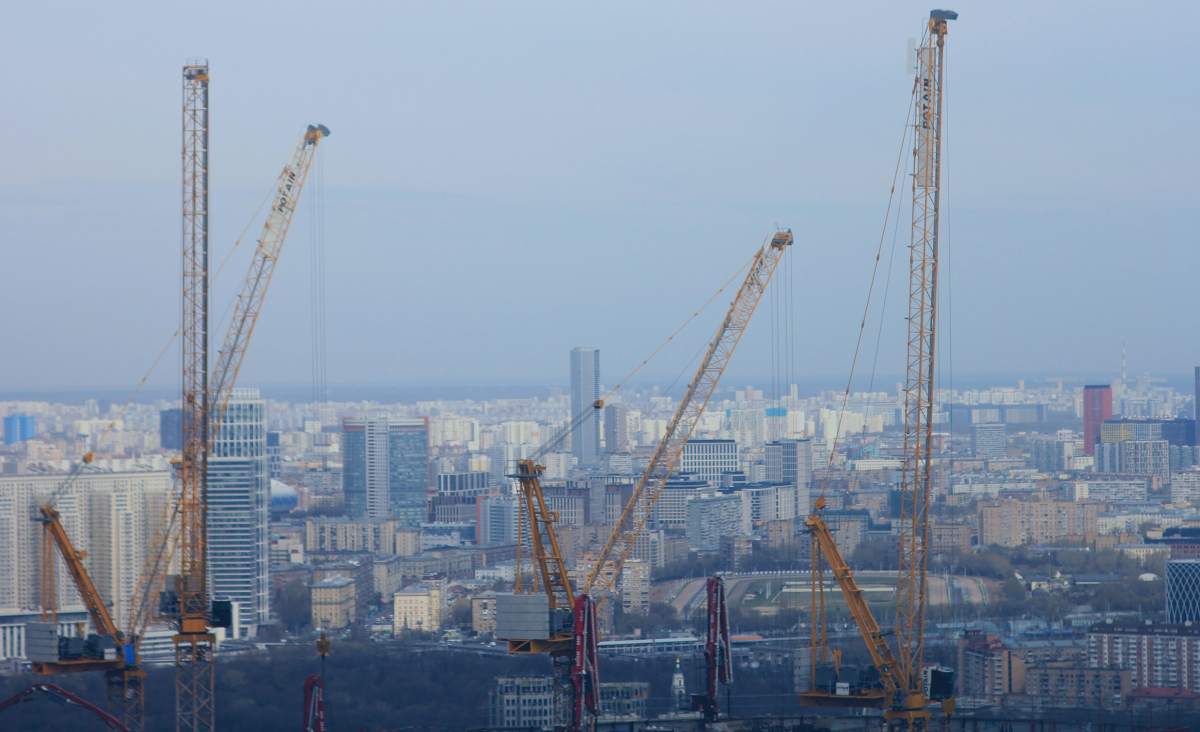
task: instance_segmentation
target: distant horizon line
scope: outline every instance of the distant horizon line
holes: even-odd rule
[[[328,401],[375,401],[383,403],[472,399],[477,400],[545,397],[550,389],[569,389],[569,379],[485,378],[481,379],[424,379],[404,381],[353,381],[331,382],[328,387]],[[985,372],[955,372],[952,385],[941,378],[938,389],[952,388],[961,390],[1017,386],[1017,381],[1026,381],[1028,386],[1053,383],[1060,378],[1077,386],[1093,383],[1111,383],[1117,376],[1110,372],[1090,371],[1067,372],[1063,371]],[[131,393],[126,389],[109,386],[84,387],[0,389],[0,401],[46,401],[60,403],[81,402],[89,399],[124,402]],[[259,389],[262,398],[299,403],[312,403],[312,383],[281,381],[245,386]],[[845,375],[815,375],[777,382],[784,390],[793,383],[801,387],[803,396],[813,396],[822,391],[846,389]],[[771,376],[729,375],[717,391],[727,393],[743,389],[748,385],[765,392],[773,390]],[[147,384],[138,392],[135,403],[177,398],[177,385]],[[1169,385],[1190,393],[1194,372],[1159,372],[1157,376]],[[904,374],[874,374],[874,391],[891,392]],[[677,388],[683,387],[674,377],[647,377],[629,383],[635,388],[650,388],[674,381]],[[868,385],[860,383],[851,387],[851,391],[866,391]],[[854,381],[868,379],[863,375]]]

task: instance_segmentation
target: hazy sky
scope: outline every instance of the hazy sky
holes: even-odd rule
[[[0,88],[0,390],[134,386],[179,320],[180,66],[190,56],[208,57],[212,75],[212,257],[222,259],[270,187],[304,125],[325,123],[328,363],[329,381],[396,383],[435,380],[565,380],[570,346],[601,347],[606,384],[630,369],[735,272],[776,225],[793,228],[792,275],[799,376],[846,373],[887,201],[911,87],[905,42],[921,32],[930,3],[210,3],[13,4],[6,9]],[[1117,371],[1124,339],[1131,371],[1181,372],[1200,362],[1198,271],[1200,8],[1196,3],[958,3],[947,41],[944,296],[956,372]],[[303,201],[242,372],[242,384],[304,383],[309,377],[309,230]],[[902,228],[883,328],[880,373],[901,372],[907,234]],[[713,308],[650,368],[650,376],[675,377],[715,327],[723,308]],[[762,310],[736,356],[731,379],[769,373],[770,317]],[[224,334],[228,304],[250,258],[246,245],[214,287],[213,332]],[[176,381],[176,348],[153,381]],[[874,358],[873,326],[864,356]]]

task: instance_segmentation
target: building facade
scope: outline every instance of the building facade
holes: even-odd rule
[[[595,466],[601,461],[600,416],[593,405],[600,397],[600,350],[595,348],[579,347],[571,350],[570,357],[571,399],[571,418],[584,413],[584,418],[571,435],[572,455],[580,466],[585,467]]]
[[[83,472],[54,500],[62,524],[74,546],[85,554],[83,562],[102,597],[110,599],[113,618],[121,628],[130,617],[131,600],[158,526],[167,514],[172,479],[168,471],[142,471],[138,472]],[[41,607],[41,573],[40,528],[31,518],[64,481],[61,474],[0,475],[0,608],[31,611]],[[82,605],[63,561],[55,555],[55,592],[58,608],[76,608]]]
[[[420,582],[397,592],[393,597],[393,632],[397,634],[404,630],[416,630],[434,632],[440,630],[444,612],[444,585],[439,582]]]
[[[349,626],[355,618],[356,604],[356,582],[352,579],[339,576],[321,580],[310,587],[312,623],[315,628],[324,629],[341,629]]]
[[[1005,457],[1007,446],[1006,426],[1002,423],[995,424],[980,424],[972,425],[971,438],[971,449],[974,454],[986,459],[999,459]]]
[[[1200,658],[1200,626],[1157,623],[1151,621],[1137,622],[1106,621],[1092,626],[1086,634],[1087,664],[1093,668],[1118,668],[1131,670],[1131,685],[1134,690],[1150,687],[1173,689],[1185,689],[1200,693],[1200,665],[1195,661]]]
[[[351,518],[397,518],[403,525],[416,526],[427,519],[426,505],[430,484],[430,473],[428,420],[424,418],[410,419],[344,419],[343,424],[343,478],[346,512]]]
[[[787,483],[796,486],[795,506],[797,514],[807,516],[811,512],[812,454],[812,442],[807,439],[783,439],[765,445],[766,473],[766,481],[773,483]]]
[[[269,621],[270,584],[269,579],[269,468],[266,447],[266,402],[259,397],[258,389],[233,389],[211,449],[208,464],[207,532],[208,566],[212,581],[213,597],[234,600],[238,616],[237,622],[243,634],[253,637],[258,625]]]
[[[628,407],[623,404],[611,404],[604,407],[604,447],[606,453],[618,453],[629,452],[630,444],[628,428]]]
[[[737,443],[733,440],[688,440],[679,461],[678,472],[694,474],[694,476],[715,486],[720,484],[721,474],[735,472],[739,469]]]
[[[1084,387],[1082,402],[1082,414],[1084,430],[1084,454],[1089,455],[1095,455],[1095,445],[1100,442],[1101,426],[1106,420],[1112,419],[1112,391],[1111,386],[1103,385],[1089,385]]]
[[[1013,547],[1031,544],[1048,544],[1065,537],[1080,537],[1097,532],[1098,505],[1090,502],[1022,501],[1006,500],[979,502],[978,510],[979,545]]]
[[[1200,559],[1173,559],[1166,562],[1165,592],[1167,619],[1168,623],[1179,624],[1187,623],[1200,624]]]

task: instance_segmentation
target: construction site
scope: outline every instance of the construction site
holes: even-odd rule
[[[372,700],[344,686],[326,714],[326,689],[353,675],[348,657],[381,665],[380,676],[439,678],[439,657],[460,676],[426,683],[465,684],[462,704],[482,704],[484,692],[468,679],[472,665],[501,677],[472,728],[581,731],[806,730],[1115,730],[1191,728],[1200,718],[1185,707],[1155,721],[1153,708],[1099,709],[1087,720],[1077,711],[1011,711],[956,703],[958,648],[945,628],[966,628],[1001,591],[1002,582],[954,568],[931,567],[931,486],[935,481],[935,407],[942,356],[939,327],[939,238],[942,228],[944,78],[953,61],[956,11],[933,9],[920,23],[909,59],[911,100],[883,227],[908,236],[904,333],[906,352],[898,429],[898,515],[879,566],[896,568],[852,567],[851,555],[867,535],[851,537],[829,484],[835,450],[824,453],[786,543],[790,568],[646,579],[649,601],[672,612],[657,638],[629,628],[621,590],[658,520],[656,506],[673,480],[753,317],[771,307],[773,275],[812,245],[801,222],[772,224],[746,234],[748,262],[709,301],[722,312],[695,312],[706,339],[680,384],[685,384],[639,477],[625,486],[610,531],[582,553],[567,549],[562,513],[546,488],[548,456],[567,450],[585,423],[598,420],[628,376],[506,468],[518,510],[512,584],[493,594],[491,638],[421,637],[399,655],[349,648],[360,640],[314,618],[312,639],[296,636],[269,649],[286,672],[287,718],[269,729],[334,732],[369,714]],[[25,652],[36,682],[0,704],[0,729],[23,729],[4,720],[50,719],[66,703],[63,729],[107,729],[113,732],[213,732],[257,688],[252,653],[222,658],[219,647],[237,634],[239,608],[213,590],[209,511],[211,460],[228,456],[238,438],[225,425],[243,363],[255,358],[255,330],[292,223],[320,148],[336,144],[337,125],[298,119],[299,136],[277,179],[225,332],[209,292],[220,265],[210,253],[210,126],[238,124],[210,111],[209,92],[223,82],[204,59],[190,59],[181,67],[181,272],[179,301],[155,306],[180,309],[179,329],[165,349],[179,350],[182,447],[172,465],[172,484],[132,597],[104,597],[60,514],[59,500],[90,467],[90,451],[39,507],[41,616],[25,624]],[[842,403],[844,413],[868,320],[872,297],[881,297],[881,238]],[[170,629],[170,660],[145,658],[143,640]],[[55,587],[71,587],[88,620],[61,613]],[[773,636],[751,629],[749,618],[778,629]],[[741,552],[740,544],[726,541],[720,551]],[[537,717],[520,710],[537,698]],[[499,681],[512,678],[511,703]],[[129,603],[120,623],[113,608]],[[546,687],[518,688],[546,678]]]

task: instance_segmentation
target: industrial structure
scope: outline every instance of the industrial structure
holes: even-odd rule
[[[958,18],[954,11],[934,10],[930,15],[925,36],[918,52],[913,97],[913,174],[906,382],[904,396],[904,435],[900,499],[899,561],[894,654],[869,608],[822,515],[826,502],[823,492],[805,524],[812,537],[812,678],[818,686],[818,663],[829,664],[823,594],[825,561],[829,564],[870,653],[878,678],[856,678],[857,691],[851,693],[851,683],[839,678],[840,654],[833,652],[833,670],[837,689],[816,688],[801,694],[802,703],[809,706],[859,706],[883,708],[890,725],[925,729],[932,715],[927,706],[930,697],[942,700],[945,714],[953,713],[952,678],[950,670],[932,669],[927,680],[923,662],[928,544],[936,330],[944,46],[948,21]]]
[[[649,463],[624,508],[578,597],[574,592],[555,530],[557,514],[547,508],[539,479],[545,469],[536,461],[563,442],[569,433],[604,407],[603,398],[584,410],[553,439],[548,441],[530,458],[517,462],[521,496],[521,531],[528,525],[530,549],[534,565],[533,583],[524,583],[519,566],[513,594],[497,597],[497,637],[508,640],[510,653],[549,653],[553,662],[554,726],[578,731],[585,723],[579,698],[599,679],[581,673],[580,654],[586,652],[590,641],[575,630],[595,626],[595,612],[606,600],[709,401],[782,256],[794,241],[790,230],[769,237],[749,264],[749,271],[711,343]]]
[[[183,68],[183,321],[181,325],[183,377],[182,455],[177,466],[175,496],[156,534],[132,603],[132,622],[126,633],[118,629],[83,564],[84,554],[73,546],[52,503],[93,459],[89,452],[39,510],[42,527],[42,622],[27,628],[35,674],[106,671],[109,703],[127,729],[140,732],[144,725],[144,675],[137,645],[152,617],[168,620],[178,630],[174,638],[176,670],[176,730],[210,730],[214,728],[213,670],[212,659],[216,638],[211,629],[232,625],[231,602],[211,597],[207,556],[207,470],[210,448],[216,438],[319,140],[330,133],[323,125],[309,126],[279,177],[275,196],[211,378],[208,365],[208,68],[205,62],[194,62]],[[54,587],[55,549],[68,570],[96,632],[74,638],[58,637]],[[177,556],[180,570],[156,609],[155,602],[164,584],[166,570]]]

